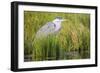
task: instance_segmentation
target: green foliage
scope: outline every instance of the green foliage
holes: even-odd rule
[[[89,14],[85,14],[69,13],[63,13],[47,12],[37,12],[25,11],[24,14],[24,53],[25,57],[27,55],[32,55],[32,61],[36,61],[49,60],[62,60],[60,59],[64,60],[65,58],[65,60],[70,59],[80,59],[89,58],[90,56],[90,16]],[[57,33],[59,34],[54,35],[50,35],[47,37],[45,37],[40,39],[36,39],[35,37],[36,33],[42,26],[48,22],[49,22],[55,19],[56,16],[60,16],[67,20],[68,21],[62,22],[62,28],[60,32]]]

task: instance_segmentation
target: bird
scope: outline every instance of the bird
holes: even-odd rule
[[[61,25],[62,21],[66,21],[66,20],[59,16],[57,17],[53,20],[54,21],[48,22],[38,30],[36,34],[36,38],[38,38],[45,37],[49,35],[58,33],[61,29],[63,27]]]

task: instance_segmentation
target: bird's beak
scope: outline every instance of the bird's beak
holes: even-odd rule
[[[66,19],[62,19],[62,21],[68,21]]]

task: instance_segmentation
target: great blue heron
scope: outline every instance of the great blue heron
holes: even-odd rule
[[[40,28],[36,34],[36,37],[34,38],[38,38],[50,35],[51,34],[53,34],[59,32],[61,28],[61,22],[63,21],[67,21],[61,17],[57,17],[51,22],[47,22],[45,25]]]

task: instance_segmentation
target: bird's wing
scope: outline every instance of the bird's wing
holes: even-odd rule
[[[41,27],[38,31],[36,35],[38,36],[45,35],[49,35],[47,34],[53,33],[53,32],[55,28],[55,24],[52,22],[48,22],[48,23]]]

